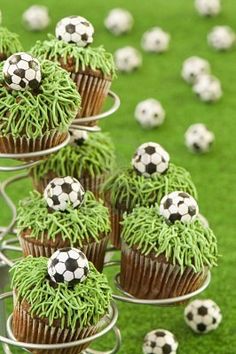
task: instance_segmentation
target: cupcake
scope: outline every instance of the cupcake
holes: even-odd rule
[[[156,206],[135,208],[130,214],[126,214],[123,222],[121,267],[120,282],[122,289],[133,296],[144,299],[159,299],[172,298],[184,295],[194,291],[201,287],[206,279],[209,269],[217,264],[217,243],[216,238],[212,230],[208,227],[204,227],[197,217],[198,211],[197,201],[188,194],[184,192],[175,191],[164,197],[161,202],[160,209]]]
[[[101,133],[89,134],[85,131],[71,130],[71,140],[70,144],[63,148],[55,154],[51,155],[41,163],[33,168],[30,173],[33,179],[34,186],[41,194],[49,182],[52,178],[68,175],[80,180],[81,183],[86,190],[92,191],[97,198],[100,196],[100,186],[103,184],[110,174],[113,168],[115,159],[114,146],[108,134]]]
[[[132,167],[119,171],[107,180],[103,188],[110,210],[112,227],[111,239],[112,243],[115,247],[120,248],[120,237],[122,226],[120,223],[123,219],[124,212],[131,212],[135,206],[150,206],[160,201],[163,196],[169,192],[179,189],[189,193],[197,198],[196,190],[189,173],[183,168],[175,165],[169,162],[169,154],[158,144],[150,142],[141,145],[137,150],[132,160]]]
[[[90,22],[84,18],[79,16],[71,16],[62,19],[56,26],[55,32],[56,36],[48,35],[48,39],[44,41],[37,41],[31,50],[35,56],[55,61],[68,71],[76,84],[82,99],[82,104],[77,117],[87,117],[99,114],[107,96],[112,80],[115,76],[115,66],[112,54],[108,53],[102,46],[95,48],[90,45],[93,41],[94,28]],[[93,121],[91,124],[94,125]]]
[[[19,37],[16,33],[10,32],[7,28],[1,27],[0,28],[0,62],[5,60],[11,55],[17,52],[19,52],[23,49],[18,37]]]
[[[16,263],[11,270],[13,274],[12,281],[12,286],[14,294],[14,307],[12,325],[12,331],[15,338],[19,341],[37,344],[52,344],[65,343],[87,338],[97,333],[103,326],[105,319],[104,317],[108,314],[111,297],[111,292],[105,275],[99,273],[80,250],[73,248],[61,249],[54,253],[50,259],[43,257],[35,258],[29,256]],[[35,354],[41,353],[46,354],[78,354],[90,344],[86,343],[76,347],[48,350],[29,350]]]
[[[48,60],[40,61],[28,54],[21,52],[13,55],[0,65],[0,153],[28,153],[48,149],[61,143],[66,139],[69,127],[76,115],[81,100],[75,85],[69,76],[67,72],[54,63]]]
[[[97,200],[91,192],[85,192],[79,181],[71,177],[65,177],[63,178],[56,178],[51,181],[46,188],[43,196],[36,191],[31,192],[29,197],[21,201],[18,208],[17,225],[18,235],[24,256],[31,255],[34,257],[44,256],[49,258],[57,249],[65,247],[72,247],[79,248],[85,253],[87,258],[92,262],[99,271],[102,271],[107,243],[110,230],[109,211],[101,202]]]

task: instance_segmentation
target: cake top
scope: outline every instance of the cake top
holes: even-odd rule
[[[48,259],[43,257],[35,258],[28,256],[15,264],[12,269],[13,276],[12,279],[12,286],[16,291],[18,302],[25,301],[30,305],[30,312],[32,316],[36,316],[40,318],[48,320],[49,325],[53,325],[54,321],[59,320],[61,328],[69,328],[73,330],[80,326],[80,328],[96,325],[98,322],[108,311],[111,298],[111,292],[106,277],[95,269],[92,263],[89,263],[89,271],[86,278],[83,282],[79,283],[72,287],[68,287],[67,283],[53,283],[48,274]]]
[[[58,235],[64,240],[68,240],[71,246],[82,247],[83,244],[92,240],[99,241],[99,237],[103,234],[107,234],[110,230],[110,225],[108,209],[103,205],[102,201],[97,201],[93,194],[91,192],[87,192],[84,194],[83,201],[78,208],[74,208],[73,205],[68,204],[66,211],[56,210],[50,210],[44,197],[34,190],[28,197],[19,202],[17,221],[17,228],[19,233],[26,231],[26,230],[30,232],[30,237],[37,239],[41,239],[46,232],[48,238],[54,241]]]
[[[6,28],[4,27],[0,27],[0,61],[4,60],[9,56],[16,52],[22,51],[22,46],[19,40],[19,36],[15,33],[11,32]]]
[[[203,270],[205,266],[211,267],[217,265],[217,241],[213,231],[209,228],[203,226],[201,222],[197,219],[190,223],[184,223],[178,220],[173,224],[168,224],[163,216],[159,216],[159,209],[156,205],[151,207],[142,207],[136,208],[129,214],[125,216],[123,223],[122,237],[129,247],[135,246],[143,255],[155,254],[155,256],[164,255],[173,265],[178,264],[183,272],[186,266],[191,267],[195,272],[199,272]]]
[[[15,137],[25,136],[29,138],[37,138],[50,131],[56,129],[62,132],[67,131],[70,124],[75,117],[80,106],[81,99],[75,85],[67,72],[54,63],[48,60],[40,61],[41,76],[42,76],[39,88],[36,90],[17,91],[8,87],[5,82],[3,71],[4,62],[0,64],[0,127],[1,135],[5,136],[10,133]]]

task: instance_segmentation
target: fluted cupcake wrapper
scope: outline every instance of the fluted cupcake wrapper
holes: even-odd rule
[[[121,209],[117,209],[111,206],[107,206],[109,207],[111,224],[111,231],[110,236],[111,244],[117,249],[121,249],[121,241],[122,225],[120,224],[123,220],[123,215],[125,211]]]

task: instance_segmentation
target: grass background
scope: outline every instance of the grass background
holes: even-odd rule
[[[235,159],[236,139],[235,141],[236,79],[235,50],[225,53],[217,53],[210,49],[206,42],[206,34],[214,24],[228,24],[236,30],[236,0],[223,0],[223,12],[216,18],[200,18],[195,11],[192,0],[151,0],[147,1],[121,0],[117,1],[113,0],[74,0],[66,1],[46,0],[37,2],[48,6],[51,14],[52,21],[48,31],[53,32],[55,24],[61,17],[73,14],[79,14],[88,18],[96,27],[95,45],[104,44],[108,50],[113,51],[124,45],[133,45],[140,49],[140,39],[143,32],[152,26],[159,25],[169,32],[172,38],[170,49],[166,54],[158,55],[143,53],[143,65],[140,70],[130,75],[120,75],[113,85],[113,90],[119,94],[122,102],[119,112],[102,123],[103,130],[110,131],[116,145],[119,166],[128,164],[135,149],[139,144],[148,141],[157,141],[168,150],[174,163],[182,165],[190,171],[197,186],[199,193],[201,211],[208,219],[219,240],[219,248],[222,255],[218,268],[213,271],[213,278],[210,287],[201,297],[205,298],[210,297],[220,305],[223,313],[223,322],[218,330],[205,336],[194,335],[186,326],[183,320],[183,307],[165,308],[138,306],[133,306],[126,304],[118,304],[120,312],[119,325],[122,332],[123,344],[120,354],[140,354],[143,338],[147,332],[156,328],[163,328],[173,331],[179,340],[179,354],[236,354],[236,308],[235,304],[236,292],[236,278],[234,269],[236,260],[235,215],[236,190],[235,177],[236,168]],[[215,104],[209,105],[201,103],[193,95],[190,88],[180,78],[181,65],[184,59],[192,54],[202,56],[210,61],[213,73],[221,80],[224,92],[223,99]],[[21,23],[21,13],[35,1],[0,0],[0,4],[3,14],[3,24],[13,31],[18,32],[26,50],[39,38],[45,38],[47,31],[39,33],[26,32]],[[137,101],[153,96],[161,101],[167,112],[166,123],[158,130],[144,131],[134,122],[133,113]],[[198,122],[205,122],[216,134],[216,142],[212,152],[204,156],[196,156],[189,153],[183,145],[183,134],[189,125]],[[118,6],[130,9],[135,19],[135,26],[130,34],[121,38],[115,38],[104,30],[103,20],[109,9]],[[24,196],[31,185],[26,181],[17,184],[10,194],[16,200]],[[9,216],[7,209],[1,203],[0,208],[1,223],[6,222]],[[104,340],[100,348],[106,348],[108,340]],[[1,174],[2,181],[7,174]]]

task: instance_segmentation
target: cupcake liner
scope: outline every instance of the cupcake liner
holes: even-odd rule
[[[30,237],[30,231],[26,232],[20,234],[19,239],[22,249],[24,257],[31,255],[34,257],[45,257],[49,258],[57,249],[66,247],[70,247],[70,242],[67,240],[63,240],[58,236],[55,241],[47,239],[46,235],[43,240],[38,240]],[[104,262],[106,249],[108,241],[108,236],[106,236],[101,238],[98,242],[94,241],[87,244],[85,244],[81,247],[75,244],[73,247],[81,249],[89,260],[93,263],[97,270],[101,272],[103,269]]]
[[[114,208],[110,206],[109,208],[110,212],[111,227],[111,231],[110,236],[111,244],[117,249],[121,249],[121,241],[122,225],[119,223],[123,221],[123,215],[125,211],[126,210],[118,209]]]
[[[186,267],[183,273],[181,273],[181,268],[177,265],[173,265],[167,262],[164,256],[155,257],[154,255],[143,256],[140,251],[130,247],[122,241],[121,271],[120,274],[120,282],[122,289],[136,298],[145,299],[160,299],[171,298],[187,294],[196,290],[203,284],[207,276],[207,267],[202,273],[195,273],[191,267]]]

